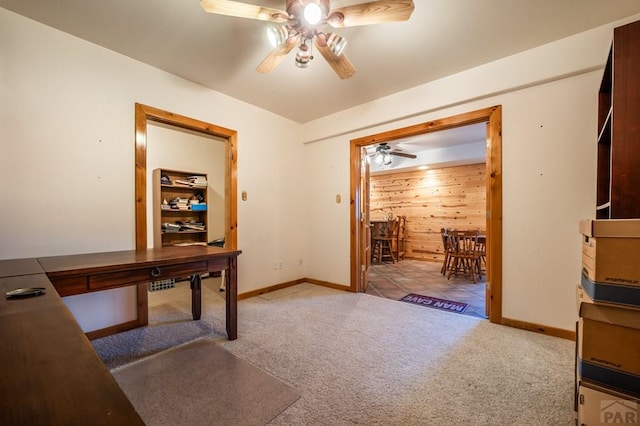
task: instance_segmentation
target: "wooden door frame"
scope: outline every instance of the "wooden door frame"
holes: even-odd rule
[[[351,261],[351,291],[363,292],[360,269],[362,262],[360,249],[362,235],[360,229],[362,195],[360,165],[361,159],[360,148],[366,146],[422,134],[454,128],[472,124],[488,122],[488,133],[486,149],[486,211],[487,223],[486,227],[487,237],[487,288],[490,322],[502,324],[502,153],[502,107],[499,105],[491,107],[389,131],[354,139],[350,143],[350,165]]]
[[[135,218],[136,250],[147,249],[147,125],[149,121],[161,123],[223,139],[225,147],[225,244],[228,248],[237,249],[237,131],[233,130],[138,103],[135,103]],[[146,325],[148,321],[147,291],[145,285],[138,285],[138,317],[136,326]]]
[[[370,197],[366,196],[367,201],[366,206],[360,206],[361,215],[364,214],[364,218],[360,223],[360,227],[361,233],[365,232],[365,238],[360,240],[360,247],[359,251],[361,256],[365,256],[364,262],[361,267],[359,281],[362,285],[361,292],[366,292],[368,282],[368,271],[370,267],[373,247],[371,245],[370,207]],[[368,157],[362,158],[363,151],[366,152],[365,148],[361,146],[360,151],[361,156],[360,167],[361,175],[360,186],[364,185],[370,193],[370,165]],[[362,176],[362,171],[364,169],[365,176]],[[367,282],[362,282],[366,280]]]

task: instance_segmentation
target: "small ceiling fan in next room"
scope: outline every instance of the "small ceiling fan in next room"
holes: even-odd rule
[[[395,149],[393,149],[386,143],[381,143],[375,147],[375,151],[370,155],[377,164],[382,165],[390,165],[392,162],[392,156],[396,156],[414,159],[418,157],[414,154],[408,153]]]
[[[414,3],[410,0],[380,0],[331,9],[329,0],[286,0],[285,10],[281,10],[228,0],[201,0],[201,5],[206,12],[217,14],[272,22],[278,24],[268,30],[269,39],[274,48],[257,68],[258,72],[267,73],[275,69],[286,55],[297,47],[295,65],[305,69],[313,58],[312,48],[315,47],[341,79],[348,79],[356,73],[356,69],[343,52],[347,40],[336,33],[324,32],[324,27],[328,25],[334,28],[338,28],[404,21],[409,19],[414,9]]]

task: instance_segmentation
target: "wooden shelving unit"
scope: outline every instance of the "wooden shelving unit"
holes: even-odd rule
[[[172,170],[159,168],[153,170],[153,182],[154,186],[153,195],[154,247],[197,244],[204,245],[208,244],[208,186],[189,183],[189,178],[195,176],[203,177],[206,181],[207,175],[202,173]],[[178,225],[179,229],[172,232],[165,231],[165,224]],[[181,199],[182,208],[171,208],[171,203],[177,199]],[[199,202],[193,205],[188,201],[197,198]],[[202,224],[203,229],[190,229],[190,226],[198,228],[197,224]],[[164,175],[169,181],[162,181]]]
[[[614,29],[613,43],[611,47],[603,76],[598,98],[597,193],[596,218],[601,219],[640,218],[640,166],[640,95],[640,31],[640,20]]]

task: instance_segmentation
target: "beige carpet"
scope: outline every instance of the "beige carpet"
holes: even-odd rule
[[[289,385],[249,363],[238,358],[211,340],[202,339],[146,358],[113,371],[114,376],[146,424],[150,426],[157,425],[265,425],[300,397],[299,393]]]
[[[190,321],[190,293],[188,283],[150,296],[150,326],[144,333],[128,331],[96,346],[100,355],[118,364],[158,349],[157,342],[201,334],[237,357],[294,387],[301,397],[273,419],[263,422],[272,426],[307,425],[379,425],[568,426],[573,424],[574,342],[489,323],[489,321],[363,294],[353,294],[308,284],[303,284],[240,301],[238,308],[238,340],[228,341],[224,335],[225,312],[223,293],[218,291],[218,282],[203,281],[203,315],[200,321]],[[182,379],[165,388],[157,398],[157,409],[172,417],[179,408],[190,377],[204,375],[191,363],[179,373]],[[225,424],[202,413],[195,414],[194,424]],[[207,405],[215,400],[203,389],[197,395],[204,400],[192,403]],[[256,395],[243,405],[243,410],[263,402]],[[142,394],[159,385],[144,382]],[[179,419],[172,424],[183,425],[191,423]],[[135,362],[130,366],[134,371],[141,363]],[[244,382],[242,378],[235,377],[232,382]],[[156,373],[145,372],[142,376],[152,376]]]

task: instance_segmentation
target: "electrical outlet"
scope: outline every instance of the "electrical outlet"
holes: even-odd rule
[[[279,264],[279,262],[278,261],[274,261],[272,267],[273,265],[273,270],[277,270],[280,269]]]
[[[299,258],[298,264],[300,265],[298,266],[303,266],[304,262],[303,258]]]

